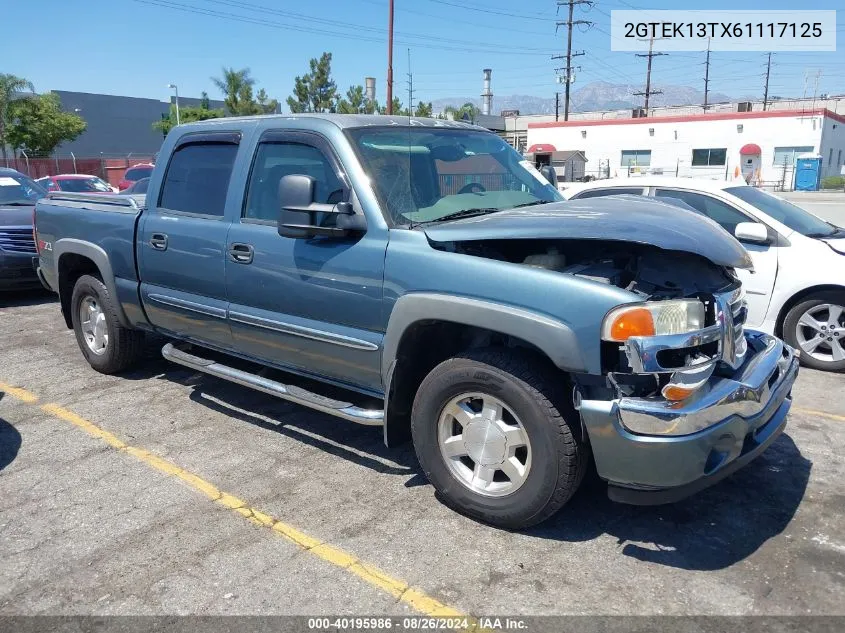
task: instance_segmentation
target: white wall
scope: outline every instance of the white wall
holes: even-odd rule
[[[586,168],[588,174],[595,173],[608,162],[610,176],[625,176],[629,170],[621,165],[621,150],[651,150],[650,169],[652,173],[662,169],[664,174],[719,179],[724,179],[726,172],[732,179],[736,167],[740,165],[740,147],[753,142],[761,147],[761,176],[765,183],[779,182],[783,176],[783,164],[774,165],[775,147],[812,146],[815,153],[821,151],[823,120],[829,130],[831,139],[836,138],[840,145],[845,144],[842,136],[845,124],[840,124],[833,130],[832,121],[819,115],[807,116],[797,115],[759,118],[734,118],[698,121],[665,121],[657,118],[632,120],[624,123],[584,125],[584,122],[574,121],[552,127],[528,127],[528,145],[547,143],[561,149],[582,150],[589,159]],[[727,148],[727,165],[700,167],[691,165],[693,148]],[[786,185],[790,186],[792,165],[786,177]]]
[[[822,177],[840,175],[842,165],[845,165],[845,122],[838,121],[831,118],[825,118],[823,129],[820,153],[823,158]],[[832,163],[830,160],[831,154],[832,149]]]

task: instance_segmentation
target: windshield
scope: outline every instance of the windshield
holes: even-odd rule
[[[366,128],[351,130],[350,134],[378,196],[396,225],[433,222],[464,212],[491,212],[514,207],[563,200],[562,196],[533,166],[495,134],[468,129],[394,127],[390,128]]]
[[[740,186],[724,189],[729,193],[752,205],[774,219],[793,230],[810,237],[823,237],[831,235],[837,232],[837,228],[805,210],[781,198],[750,186]]]
[[[100,179],[96,178],[82,179],[84,178],[75,178],[73,179],[62,179],[58,181],[62,191],[73,192],[111,192],[110,186]]]
[[[34,204],[35,201],[45,196],[47,192],[44,188],[28,177],[18,173],[0,173],[0,205],[4,204],[8,205],[13,204]]]
[[[130,168],[125,174],[125,180],[135,181],[151,176],[153,169],[152,167],[140,167],[138,168]]]

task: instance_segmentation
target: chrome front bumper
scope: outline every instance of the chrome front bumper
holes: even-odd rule
[[[746,331],[747,352],[743,364],[728,378],[714,374],[703,387],[687,400],[674,403],[661,398],[621,398],[609,401],[583,400],[580,406],[581,417],[588,434],[599,475],[614,486],[647,491],[663,491],[692,485],[696,490],[733,471],[731,463],[742,465],[764,450],[785,425],[792,386],[798,373],[798,360],[794,351],[777,338],[760,332]]]

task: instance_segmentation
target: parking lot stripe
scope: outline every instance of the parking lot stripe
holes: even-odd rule
[[[215,485],[163,458],[144,449],[126,444],[115,435],[73,412],[57,404],[50,403],[39,406],[41,411],[71,424],[119,451],[129,454],[154,469],[177,478],[215,503],[235,512],[257,526],[266,527],[294,544],[319,558],[356,576],[370,585],[388,593],[398,601],[404,603],[419,612],[431,617],[465,617],[464,614],[400,580],[394,578],[378,568],[358,559],[355,555],[310,536],[296,528],[250,506],[244,500],[218,489]],[[27,404],[36,404],[39,398],[29,391],[0,382],[0,390]]]
[[[822,417],[841,422],[845,422],[845,416],[829,413],[822,411],[816,410],[797,407],[793,407],[791,411]]]
[[[0,382],[0,390],[17,399],[25,403],[30,404],[35,404],[38,400],[36,395],[24,389],[16,387]]]

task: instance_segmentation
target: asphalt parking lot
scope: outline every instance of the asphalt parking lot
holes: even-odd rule
[[[356,426],[152,358],[143,369],[121,377],[102,376],[87,367],[50,294],[0,296],[0,521],[0,614],[411,614],[416,613],[527,614],[845,614],[845,397],[845,376],[802,370],[787,431],[762,457],[726,481],[672,507],[640,508],[612,504],[595,478],[553,520],[523,533],[507,533],[465,519],[440,504],[419,471],[410,446],[386,450],[379,429]]]

